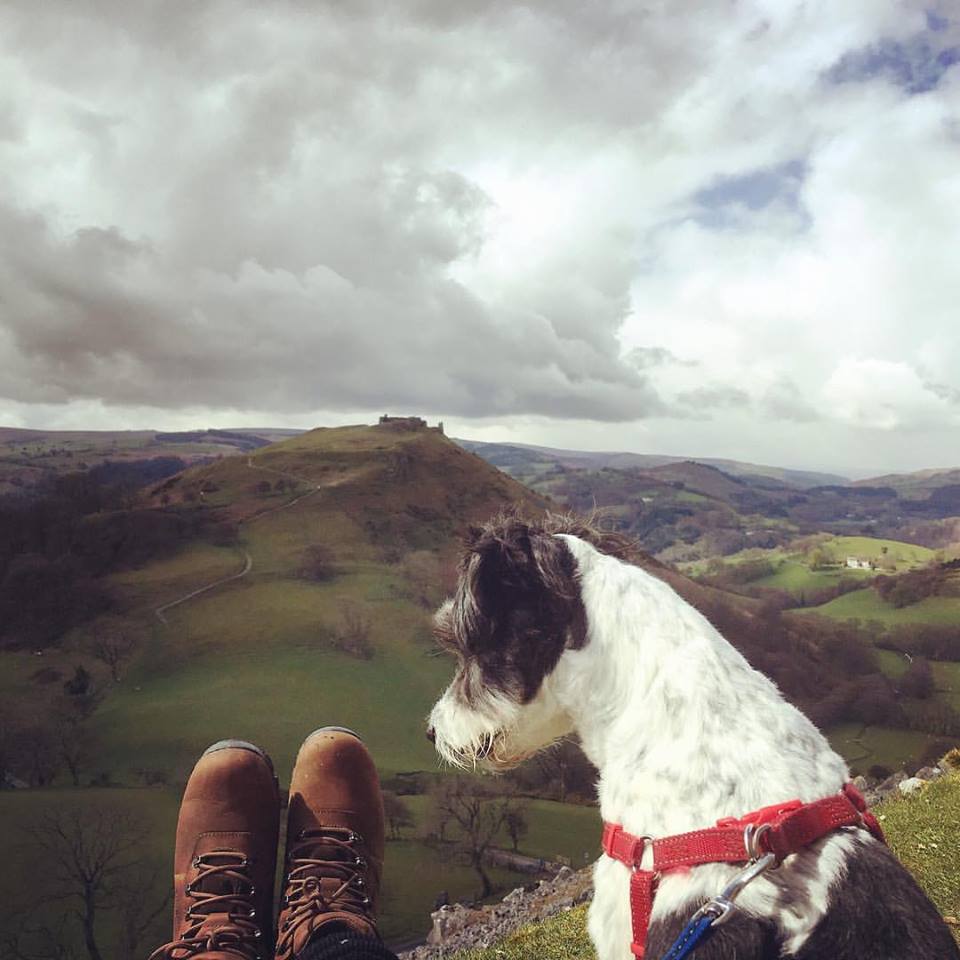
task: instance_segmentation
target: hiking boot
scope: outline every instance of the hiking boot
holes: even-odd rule
[[[379,937],[375,922],[384,853],[384,815],[378,776],[371,756],[357,735],[341,727],[326,727],[312,733],[301,746],[291,778],[288,811],[285,874],[278,924],[275,958],[288,960],[301,952],[308,943],[329,933],[349,932],[371,937]]]
[[[150,960],[265,960],[269,957],[273,892],[280,807],[277,783],[269,757],[262,750],[244,741],[230,740],[217,742],[202,754],[187,783],[180,809],[175,846],[173,940],[152,953]]]

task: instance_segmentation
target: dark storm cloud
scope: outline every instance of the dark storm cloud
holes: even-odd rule
[[[659,403],[640,375],[571,330],[561,335],[546,317],[525,313],[496,312],[437,270],[464,235],[432,219],[422,206],[396,197],[388,243],[400,231],[409,237],[387,270],[390,250],[369,246],[367,262],[351,270],[351,250],[331,258],[340,269],[322,264],[296,272],[247,260],[232,270],[182,269],[163,260],[149,244],[134,242],[115,230],[83,229],[66,241],[55,240],[43,220],[0,208],[2,316],[9,348],[3,351],[2,384],[9,395],[35,402],[56,402],[75,397],[107,397],[114,403],[165,406],[203,404],[294,411],[317,409],[370,409],[387,403],[445,410],[468,416],[518,411],[611,420],[648,412]],[[406,184],[400,194],[423,193],[424,182]],[[444,217],[456,205],[444,202]]]
[[[528,101],[516,100],[516,73],[524,71],[523,49],[547,33],[556,35],[545,68],[570,94],[563,108],[574,125],[590,112],[570,51],[581,46],[614,50],[638,16],[615,11],[588,18],[573,4],[558,5],[541,25],[528,10],[506,4],[415,4],[399,19],[377,5],[351,2],[302,7],[292,4],[63,4],[57,17],[37,15],[28,5],[8,6],[1,20],[8,60],[24,89],[46,90],[47,124],[18,104],[0,109],[0,134],[17,139],[47,135],[63,141],[62,175],[77,182],[76,206],[65,218],[48,204],[31,204],[30,188],[0,206],[2,236],[0,394],[18,401],[58,402],[93,396],[114,403],[169,407],[194,404],[286,411],[417,406],[468,417],[521,412],[619,421],[658,412],[663,407],[640,371],[621,359],[616,333],[629,306],[630,258],[619,248],[602,265],[568,252],[530,276],[510,298],[474,293],[451,270],[472,261],[487,239],[484,224],[493,204],[481,189],[449,166],[438,147],[462,124],[460,151],[473,152],[491,118],[530,137],[561,104],[542,77],[530,77]],[[512,61],[489,43],[501,25],[510,25],[518,42]],[[456,46],[442,32],[459,30]]]

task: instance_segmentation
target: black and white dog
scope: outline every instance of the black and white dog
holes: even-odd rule
[[[637,836],[661,837],[712,826],[716,821],[796,798],[808,803],[837,793],[848,779],[847,766],[809,719],[786,701],[770,680],[752,668],[700,613],[662,580],[625,560],[624,541],[568,517],[550,517],[537,524],[504,516],[473,532],[461,562],[457,592],[435,615],[436,636],[458,659],[455,677],[430,714],[429,731],[441,756],[453,764],[496,771],[508,768],[574,731],[600,774],[598,790],[602,817]],[[695,960],[796,958],[800,960],[878,960],[882,958],[960,958],[960,953],[934,906],[885,846],[854,826],[832,832],[748,885],[731,918],[695,951]],[[715,862],[663,876],[655,898],[646,957],[661,957],[694,911],[723,888],[741,867]],[[588,926],[600,960],[627,960],[630,956],[629,868],[603,855],[595,866],[595,893]]]

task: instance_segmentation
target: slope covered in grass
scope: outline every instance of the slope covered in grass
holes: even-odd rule
[[[794,611],[802,613],[814,613],[840,620],[852,620],[873,621],[890,626],[905,624],[931,624],[954,625],[960,622],[960,598],[949,596],[932,596],[910,605],[898,608],[886,602],[870,587],[848,593],[818,607]]]

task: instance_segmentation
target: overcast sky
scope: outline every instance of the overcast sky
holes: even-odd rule
[[[0,6],[0,425],[54,428],[308,426],[366,420],[381,412],[423,414],[461,436],[575,447],[737,458],[856,474],[960,464],[960,18],[956,4],[852,0],[681,2],[450,0],[263,2],[88,0],[43,3],[6,0]]]

